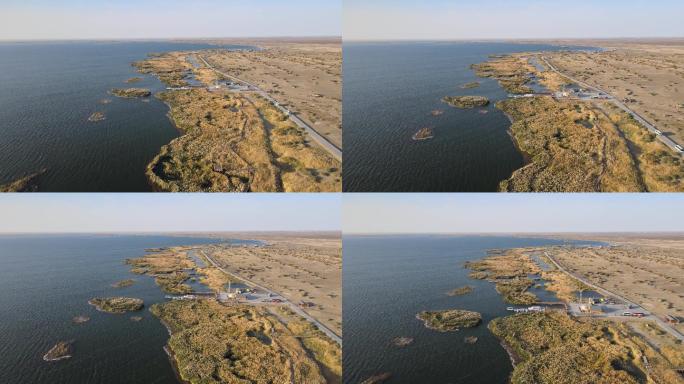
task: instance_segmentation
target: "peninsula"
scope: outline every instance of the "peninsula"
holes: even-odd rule
[[[271,41],[255,50],[245,51],[215,50],[169,53],[151,56],[146,60],[134,64],[140,72],[156,74],[169,88],[156,96],[170,106],[170,117],[183,135],[162,147],[159,154],[147,165],[146,174],[154,188],[161,191],[204,192],[331,192],[341,190],[341,145],[335,138],[341,128],[340,118],[339,49],[339,41],[331,41],[312,43],[306,41],[282,43]]]

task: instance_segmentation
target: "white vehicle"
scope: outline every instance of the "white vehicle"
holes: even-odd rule
[[[662,135],[662,132],[657,129],[654,129],[654,133],[659,136]]]

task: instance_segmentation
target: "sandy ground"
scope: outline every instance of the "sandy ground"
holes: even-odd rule
[[[234,52],[216,51],[206,55],[206,59],[219,70],[257,85],[297,114],[317,131],[338,147],[342,149],[341,98],[342,85],[341,80],[342,48],[341,39],[302,39],[277,40],[273,39],[220,41],[226,43],[236,43],[256,45],[264,50],[253,52]]]
[[[311,235],[299,234],[273,234],[271,235],[255,235],[247,238],[265,241],[269,244],[264,247],[246,247],[240,246],[230,247],[212,246],[208,248],[217,262],[224,265],[227,270],[276,291],[296,304],[302,301],[315,303],[313,308],[304,308],[311,316],[341,335],[341,289],[342,267],[341,238],[336,234],[315,234]]]
[[[643,238],[632,235],[613,235],[603,236],[579,235],[574,237],[610,242],[612,247],[597,247],[554,251],[554,258],[571,271],[582,275],[599,286],[619,293],[661,317],[669,313],[684,320],[684,235],[675,236],[668,233],[661,238],[651,235]],[[682,333],[684,330],[684,323],[675,327]]]
[[[684,79],[684,40],[673,39],[669,40],[592,40],[564,41],[560,43],[591,45],[605,48],[606,52],[594,53],[572,53],[564,52],[547,54],[551,62],[561,71],[581,80],[606,90],[624,102],[632,109],[654,124],[663,132],[670,135],[678,142],[684,141]]]

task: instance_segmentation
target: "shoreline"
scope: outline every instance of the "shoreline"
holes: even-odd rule
[[[178,366],[178,362],[173,351],[169,348],[168,342],[173,333],[167,323],[153,313],[153,315],[166,329],[169,336],[165,344],[162,348],[167,356],[171,365],[173,371],[179,383],[184,384],[191,384],[190,382],[183,379],[180,373]]]

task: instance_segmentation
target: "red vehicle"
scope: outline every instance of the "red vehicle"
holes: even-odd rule
[[[641,318],[642,317],[646,316],[646,314],[644,313],[639,312],[635,312],[634,314],[633,312],[633,316]]]

